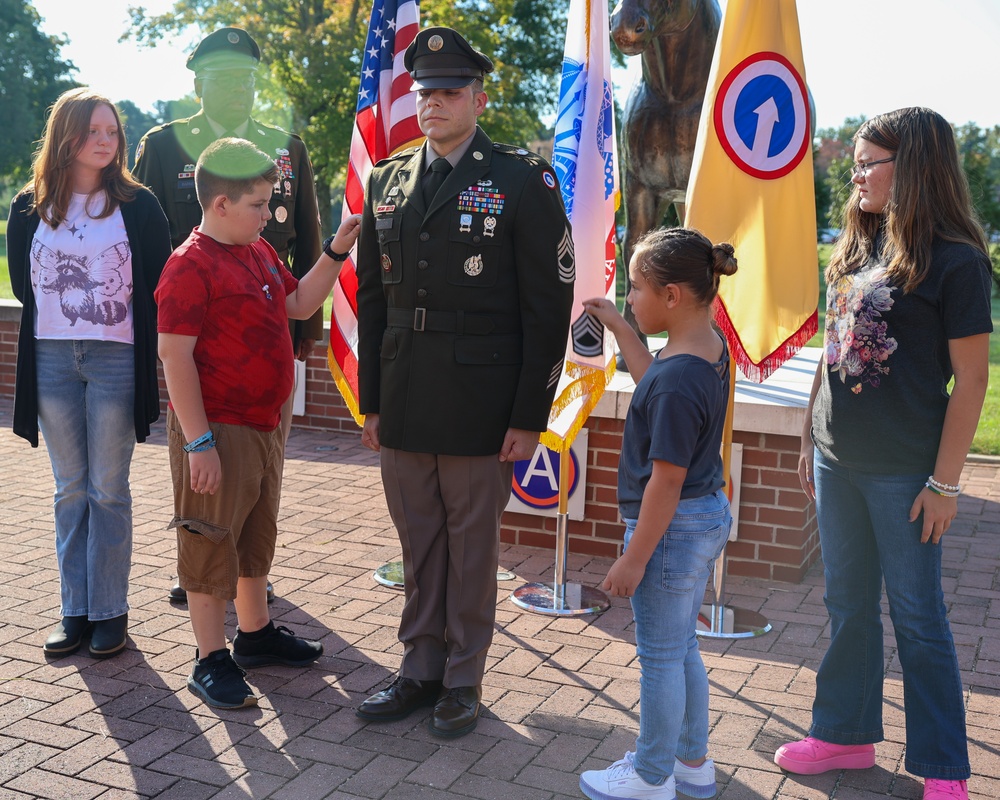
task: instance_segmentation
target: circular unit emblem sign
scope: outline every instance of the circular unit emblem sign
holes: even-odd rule
[[[558,482],[560,455],[547,447],[539,446],[531,458],[515,462],[512,489],[514,495],[524,504],[537,509],[558,508],[559,495]],[[571,449],[568,480],[569,484],[568,496],[573,494],[579,482],[580,472],[576,455]]]
[[[716,133],[725,152],[741,170],[757,178],[772,180],[788,175],[801,161],[810,147],[809,107],[806,86],[801,76],[784,56],[771,52],[762,52],[749,56],[732,69],[721,84],[714,106],[714,121]]]

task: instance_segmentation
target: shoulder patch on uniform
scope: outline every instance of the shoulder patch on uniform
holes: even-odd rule
[[[391,154],[376,162],[376,166],[389,163],[408,160],[411,158],[420,150],[421,146],[414,146]]]
[[[277,126],[266,124],[252,118],[248,121],[251,129],[257,128],[260,133],[266,134],[275,134],[290,138],[299,138],[298,136]]]
[[[180,125],[185,125],[190,122],[190,118],[181,118],[157,125],[148,130],[144,136],[144,139],[172,129]]]
[[[494,150],[498,152],[516,157],[529,163],[538,166],[548,166],[548,163],[540,156],[524,148],[502,143],[495,142],[493,145]]]
[[[558,184],[555,176],[553,172],[547,169],[542,174],[543,181],[548,188],[553,190],[557,188]]]

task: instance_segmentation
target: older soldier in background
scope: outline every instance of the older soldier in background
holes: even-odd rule
[[[548,163],[526,150],[492,142],[476,123],[488,103],[482,80],[494,65],[453,29],[437,27],[420,31],[403,58],[418,93],[416,113],[427,144],[384,160],[372,170],[366,194],[358,259],[358,294],[360,409],[366,416],[361,442],[380,452],[384,491],[403,549],[405,601],[398,634],[405,651],[397,680],[359,706],[358,715],[369,720],[399,719],[424,704],[435,704],[429,730],[439,736],[460,736],[474,729],[480,713],[482,680],[494,627],[500,517],[511,492],[513,462],[531,456],[545,427],[562,367],[572,302],[575,267],[569,227],[555,175]]]
[[[187,59],[186,67],[195,73],[194,88],[202,103],[202,110],[190,118],[176,120],[151,129],[138,145],[133,174],[154,192],[169,220],[172,247],[180,245],[201,220],[201,209],[195,192],[194,167],[203,150],[218,138],[233,136],[249,140],[276,161],[280,174],[269,203],[272,215],[262,235],[297,278],[301,278],[317,260],[321,251],[321,235],[313,172],[304,143],[295,135],[251,118],[255,95],[255,73],[262,57],[257,42],[243,29],[227,26],[205,37]],[[323,334],[323,313],[321,308],[310,320],[290,322],[295,357],[304,361]],[[286,441],[291,424],[292,404],[291,395],[281,411],[281,426]],[[170,600],[186,601],[186,591],[177,584],[169,591]],[[273,588],[268,583],[268,601],[273,600]]]

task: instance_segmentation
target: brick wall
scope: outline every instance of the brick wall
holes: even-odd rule
[[[743,456],[739,540],[728,545],[728,574],[799,583],[809,567],[820,555],[814,507],[800,490],[796,472],[799,438],[772,431],[799,430],[802,421],[789,423],[787,415],[778,422],[762,426],[772,432],[740,431],[741,417],[748,418],[738,399],[734,440],[744,445]],[[590,432],[584,521],[568,520],[569,552],[613,557],[620,554],[623,533],[616,502],[617,472],[624,417],[629,395],[620,391],[618,401],[602,404],[586,424]],[[359,430],[345,405],[330,374],[326,357],[326,343],[319,343],[307,362],[306,415],[293,418],[295,427],[358,434]],[[555,550],[555,518],[507,512],[502,521],[501,539],[506,542]],[[19,306],[0,300],[0,394],[13,395],[17,328]],[[167,397],[161,371],[161,397]]]

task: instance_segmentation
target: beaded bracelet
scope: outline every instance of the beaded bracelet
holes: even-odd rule
[[[932,475],[930,475],[927,480],[931,485],[943,492],[952,492],[957,494],[962,491],[962,486],[957,484],[956,485],[952,485],[939,481]]]
[[[212,431],[209,431],[191,442],[183,446],[183,450],[188,453],[204,452],[217,446]]]
[[[925,487],[936,494],[943,497],[956,498],[960,495],[960,491],[945,491],[940,489],[929,481],[925,483]]]

